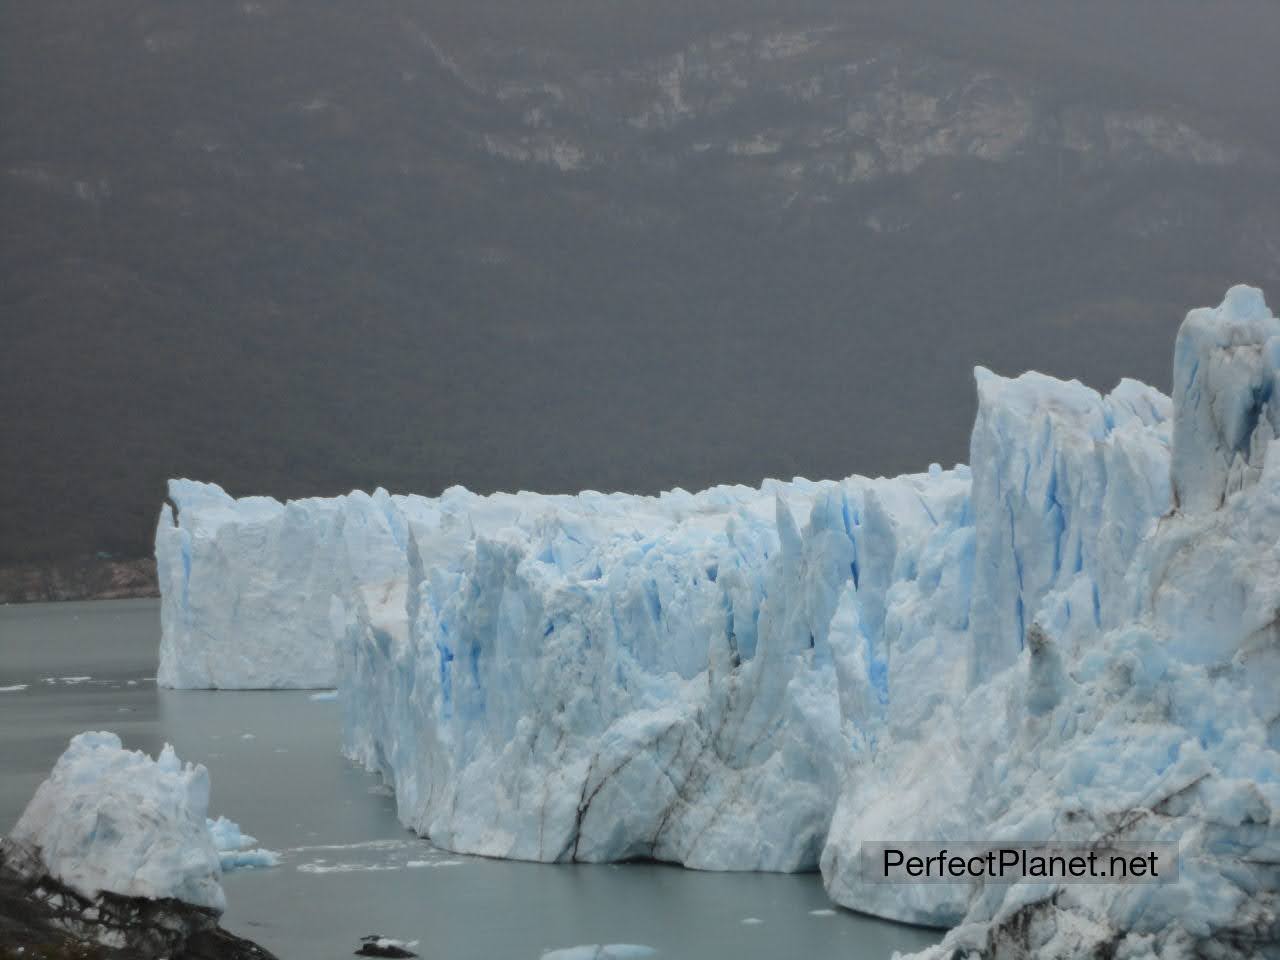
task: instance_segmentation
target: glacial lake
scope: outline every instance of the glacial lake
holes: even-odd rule
[[[378,780],[341,757],[339,703],[312,700],[309,692],[217,692],[157,690],[154,680],[160,632],[157,600],[0,606],[0,688],[26,684],[25,689],[0,693],[0,830],[9,831],[73,734],[92,729],[114,730],[128,747],[154,754],[169,741],[183,760],[204,763],[212,775],[211,815],[226,815],[284,858],[275,868],[234,872],[223,878],[229,904],[223,924],[289,960],[349,959],[366,933],[420,941],[417,951],[425,960],[536,960],[545,952],[584,944],[643,943],[663,958],[827,958],[887,960],[894,950],[913,951],[939,941],[941,934],[832,909],[817,875],[706,873],[659,865],[541,865],[471,858],[437,850],[399,825],[391,798]]]

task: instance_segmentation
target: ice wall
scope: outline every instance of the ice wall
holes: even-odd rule
[[[885,481],[767,484],[762,489],[726,488],[654,499],[584,497],[556,502],[530,495],[473,503],[470,517],[492,533],[473,533],[445,569],[432,564],[428,550],[413,548],[407,607],[362,605],[349,622],[340,675],[347,712],[347,752],[394,783],[402,820],[451,850],[546,861],[657,858],[703,868],[793,870],[816,866],[836,792],[840,714],[830,627],[842,586],[856,575],[866,578],[865,595],[883,598],[894,577],[892,551],[906,566],[937,524],[963,522],[969,477],[963,470]],[[518,506],[510,524],[490,522],[486,512]],[[868,546],[854,544],[866,517]]]
[[[385,491],[282,503],[265,497],[231,498],[217,485],[175,479],[169,483],[169,504],[162,509],[156,535],[156,558],[161,597],[162,636],[158,681],[163,686],[183,688],[236,688],[333,687],[336,683],[335,627],[330,623],[332,600],[363,589],[376,589],[405,575],[407,517],[431,516],[433,507],[421,497],[390,497]]]

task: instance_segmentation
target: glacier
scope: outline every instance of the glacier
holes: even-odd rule
[[[451,851],[552,862],[650,858],[713,870],[819,870],[833,900],[856,911],[953,929],[932,956],[1277,956],[1280,924],[1280,458],[1268,452],[1280,429],[1280,325],[1255,288],[1232,287],[1221,305],[1188,313],[1175,342],[1172,397],[1128,379],[1108,393],[1032,373],[1009,379],[980,368],[969,465],[894,478],[775,482],[656,496],[477,494],[456,487],[435,498],[356,493],[326,500],[233,499],[215,485],[172,480],[155,541],[163,598],[160,682],[175,687],[338,687],[344,715],[344,751],[392,785],[403,823]],[[887,884],[859,875],[860,844],[876,840],[1097,840],[1178,840],[1181,876],[1173,885]]]

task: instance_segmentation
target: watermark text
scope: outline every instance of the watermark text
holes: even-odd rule
[[[947,844],[921,841],[880,841],[863,843],[859,864],[863,878],[871,882],[1014,882],[1025,880],[1060,882],[1143,883],[1165,883],[1177,881],[1177,842],[1116,841],[1101,843],[1063,841],[1047,842],[960,842]]]

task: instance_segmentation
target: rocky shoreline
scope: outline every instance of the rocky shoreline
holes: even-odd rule
[[[55,561],[33,561],[0,565],[0,604],[78,600],[95,600],[158,597],[155,563],[151,557],[125,559],[93,557],[80,557]]]
[[[44,958],[91,958],[95,960],[160,960],[273,960],[274,954],[221,928],[215,911],[172,899],[155,900],[104,893],[92,900],[47,875],[38,860],[12,841],[0,840],[0,945],[0,960]]]

